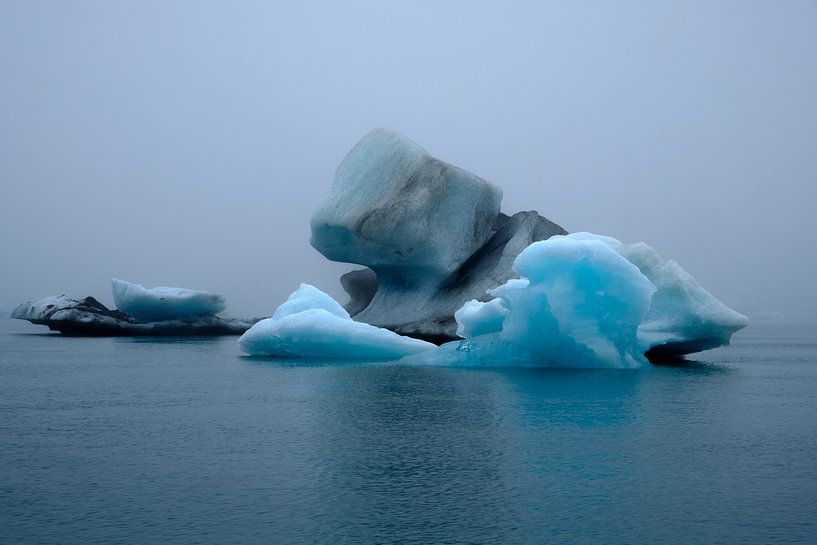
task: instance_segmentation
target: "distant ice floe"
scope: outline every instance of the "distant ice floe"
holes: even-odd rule
[[[185,317],[176,319],[147,322],[139,322],[133,317],[119,310],[108,308],[93,297],[74,299],[62,295],[41,298],[24,302],[13,311],[11,317],[46,326],[65,335],[78,336],[190,336],[239,335],[247,330],[254,322],[249,320],[223,318],[210,314]]]
[[[226,302],[223,296],[215,293],[174,287],[158,287],[147,289],[141,285],[113,278],[112,283],[113,296],[116,307],[141,322],[156,322],[205,315],[214,315],[226,309]]]
[[[272,317],[259,321],[238,339],[238,346],[244,352],[251,355],[291,358],[373,360],[393,360],[408,355],[435,349],[435,345],[424,341],[399,335],[391,331],[353,320],[344,308],[327,294],[308,284],[302,284],[275,312]]]

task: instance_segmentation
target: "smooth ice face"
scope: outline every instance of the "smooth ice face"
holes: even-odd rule
[[[499,213],[502,192],[498,187],[469,172],[431,157],[419,146],[400,134],[383,129],[375,129],[368,134],[346,155],[336,172],[335,178],[323,202],[311,219],[312,245],[331,260],[360,264],[373,268],[379,275],[382,268],[407,268],[422,271],[422,275],[443,275],[455,269],[477,250],[492,233],[495,219]]]
[[[531,244],[515,260],[513,269],[525,278],[515,279],[488,292],[497,299],[484,303],[473,301],[466,304],[455,315],[461,332],[467,340],[448,343],[432,352],[406,358],[403,362],[437,365],[460,365],[630,368],[647,364],[645,354],[653,356],[675,356],[728,344],[731,334],[747,324],[746,318],[723,305],[674,262],[664,260],[647,244],[625,245],[613,238],[577,233]]]
[[[226,303],[224,297],[218,294],[182,288],[168,287],[159,287],[148,289],[139,284],[132,283],[114,278],[112,282],[113,297],[116,307],[141,322],[156,322],[196,316],[217,314],[226,308]]]
[[[343,308],[327,294],[308,284],[303,284],[276,311],[272,317],[256,323],[238,341],[239,348],[247,354],[289,358],[376,360],[390,360],[436,348],[433,344],[420,340],[402,336],[388,330],[352,320]]]

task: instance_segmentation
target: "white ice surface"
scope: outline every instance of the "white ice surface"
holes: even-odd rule
[[[262,320],[249,329],[238,341],[239,348],[244,352],[251,355],[293,358],[372,360],[390,360],[436,348],[433,344],[420,340],[402,336],[388,330],[352,320],[343,308],[328,295],[308,284],[303,284],[276,311],[271,318]]]
[[[310,284],[302,283],[296,291],[291,294],[286,301],[277,308],[272,317],[275,320],[310,309],[322,309],[338,317],[347,319],[351,316],[341,305],[330,296]]]
[[[504,305],[500,299],[495,299],[488,302],[481,302],[474,300],[466,302],[455,314],[455,319],[458,325],[457,334],[462,337],[471,337],[502,330],[504,319],[509,313],[508,308]]]

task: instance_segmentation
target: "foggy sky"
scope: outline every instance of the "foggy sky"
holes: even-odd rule
[[[267,315],[303,280],[344,299],[336,277],[350,266],[330,263],[309,246],[309,217],[320,201],[345,153],[371,128],[386,127],[401,132],[437,156],[502,186],[505,212],[535,209],[571,231],[587,230],[632,242],[644,240],[680,264],[718,297],[741,312],[781,311],[791,318],[817,319],[817,228],[817,3],[812,1],[518,2],[169,2],[0,1],[0,307],[11,308],[25,299],[54,294],[93,295],[110,304],[110,278],[223,292],[233,315]]]

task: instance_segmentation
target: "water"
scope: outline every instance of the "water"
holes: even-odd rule
[[[737,335],[731,348],[699,355],[699,364],[632,371],[485,370],[333,365],[295,366],[240,357],[234,338],[188,340],[76,339],[30,333],[42,330],[24,322],[0,321],[0,543],[77,544],[375,543],[428,544],[461,543],[702,543],[815,543],[817,530],[817,325],[755,325]]]

